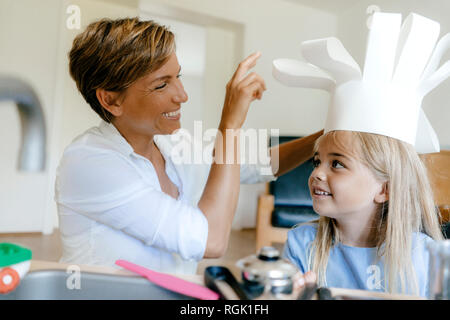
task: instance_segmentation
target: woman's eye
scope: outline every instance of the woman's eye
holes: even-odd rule
[[[166,82],[165,82],[160,85],[154,88],[153,90],[160,90],[166,87],[168,83]],[[181,73],[177,75],[176,78],[179,79],[182,75]]]
[[[343,168],[344,168],[344,165],[340,162],[336,160],[333,160],[332,165],[333,168],[338,168],[336,169]]]
[[[167,84],[168,83],[163,83],[163,84],[155,88],[155,90],[159,90],[164,88]]]

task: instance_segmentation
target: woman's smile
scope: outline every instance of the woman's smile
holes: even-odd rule
[[[182,108],[178,109],[179,110],[163,113],[163,115],[166,119],[173,120],[180,120],[181,116],[181,109]]]

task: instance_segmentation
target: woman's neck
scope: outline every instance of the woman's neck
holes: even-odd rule
[[[125,139],[131,146],[133,148],[134,152],[152,161],[155,155],[159,153],[159,149],[156,146],[153,139],[154,137],[153,135],[143,134],[130,130],[125,126],[121,126],[120,123],[116,123],[112,122],[116,128]]]
[[[160,154],[159,150],[154,142],[153,137],[152,135],[152,137],[145,139],[137,139],[132,142],[134,143],[130,143],[136,153],[148,159],[152,162],[154,162],[155,157],[160,156]]]

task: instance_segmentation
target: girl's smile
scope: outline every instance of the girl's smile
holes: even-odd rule
[[[326,191],[323,189],[316,186],[312,185],[312,190],[311,194],[313,198],[322,199],[323,199],[327,197],[331,197],[332,195],[330,192]]]

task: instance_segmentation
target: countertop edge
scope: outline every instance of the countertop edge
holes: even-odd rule
[[[70,272],[70,268],[74,266],[78,266],[81,272],[98,273],[111,275],[128,276],[140,276],[132,272],[118,267],[89,265],[75,264],[70,264],[57,262],[37,260],[31,260],[29,272],[32,272],[42,270],[64,270]],[[418,296],[399,294],[392,294],[381,292],[374,292],[361,290],[338,288],[329,288],[333,297],[340,296],[345,296],[349,298],[362,299],[366,298],[371,299],[404,300],[426,300],[425,298]],[[187,274],[170,274],[184,280],[185,280],[202,285],[204,285],[203,276],[198,274],[189,275]]]
[[[110,275],[129,276],[140,276],[132,272],[124,269],[107,266],[88,265],[78,264],[73,264],[63,263],[51,261],[35,260],[31,260],[29,272],[44,270],[64,270],[69,272],[74,266],[78,267],[81,272],[98,273]],[[187,274],[170,274],[176,277],[202,285],[204,285],[203,276],[195,274],[191,275]]]

